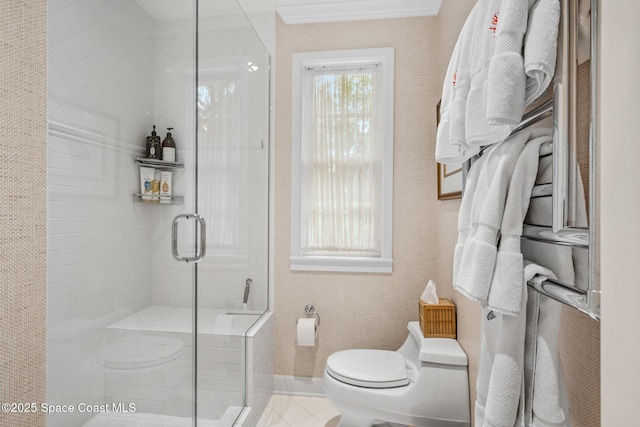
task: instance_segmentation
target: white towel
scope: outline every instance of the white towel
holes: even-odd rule
[[[553,331],[545,325],[538,328],[537,324],[541,316],[546,318],[546,314],[536,315],[539,302],[536,298],[527,298],[527,281],[534,279],[543,280],[548,277],[555,278],[554,274],[548,269],[526,261],[518,288],[522,294],[520,311],[515,315],[504,315],[488,309],[482,309],[481,344],[477,382],[477,396],[475,406],[475,425],[479,427],[498,427],[517,426],[530,427],[534,424],[526,423],[526,417],[533,405],[535,397],[534,388],[527,380],[534,381],[535,366],[545,366],[549,363],[546,354],[547,338],[552,338]],[[538,389],[548,387],[553,381],[538,383]],[[528,348],[526,339],[533,338],[534,348]],[[537,340],[539,333],[542,333],[541,346]],[[541,395],[537,404],[543,404]],[[553,370],[551,375],[555,377],[557,370]],[[531,328],[533,321],[537,327]],[[547,375],[541,375],[545,380]],[[550,324],[555,320],[549,319]],[[539,348],[541,353],[537,354]]]
[[[525,426],[546,427],[570,427],[570,418],[568,408],[568,401],[558,354],[558,339],[561,316],[561,304],[529,288],[528,294],[524,370],[524,382],[525,388],[523,417]],[[537,273],[530,280],[539,284],[548,278],[555,279],[555,275],[543,267],[526,261],[525,276],[528,269]],[[562,265],[561,270],[569,270],[573,268],[570,262]]]
[[[504,427],[516,425],[518,414],[518,408],[522,399],[523,381],[523,367],[526,318],[526,311],[524,305],[517,316],[513,316],[497,314],[487,309],[482,309],[481,330],[481,343],[478,368],[475,409],[475,425],[479,427]],[[526,292],[523,285],[520,288],[523,294],[521,301],[526,304]]]
[[[460,263],[464,246],[471,232],[471,215],[474,198],[478,184],[480,172],[484,169],[481,165],[486,160],[481,157],[470,167],[466,179],[464,195],[461,202],[458,219],[458,240],[454,250],[453,271],[453,282],[455,287],[458,282],[457,275],[460,268]]]
[[[500,239],[493,276],[490,287],[487,302],[488,308],[498,313],[515,315],[520,310],[522,291],[519,287],[523,277],[523,259],[520,246],[520,242],[523,230],[523,222],[528,209],[531,194],[538,170],[538,163],[540,146],[552,140],[552,129],[532,129],[529,139],[517,160],[507,195],[500,233]]]
[[[465,135],[465,115],[467,98],[469,90],[471,52],[473,48],[473,33],[477,18],[482,9],[482,2],[478,2],[472,10],[467,19],[460,34],[451,57],[444,82],[440,110],[440,122],[437,129],[436,160],[441,163],[449,164],[454,163],[460,163],[472,157],[480,151],[477,147],[470,148],[466,142]]]
[[[556,276],[550,270],[525,260],[522,288],[522,308],[516,316],[498,314],[488,309],[482,310],[482,332],[477,384],[477,398],[475,404],[475,425],[486,427],[505,427],[509,426],[528,427],[564,427],[570,425],[566,392],[557,354],[557,343],[560,315],[560,304],[532,290],[527,291],[526,281],[542,281]]]
[[[525,105],[529,105],[544,93],[553,77],[556,63],[558,28],[560,17],[560,5],[558,0],[537,0],[530,13],[528,27],[525,39],[524,50],[524,67],[527,78],[526,83]]]
[[[457,163],[464,162],[478,153],[479,147],[502,142],[520,121],[526,105],[545,91],[552,77],[555,66],[557,29],[559,21],[558,0],[478,0],[462,29],[451,59],[444,82],[441,109],[441,121],[437,131],[436,160],[442,163]]]
[[[505,141],[486,150],[481,157],[472,164],[470,172],[471,186],[466,189],[460,209],[458,225],[458,240],[454,253],[454,288],[473,301],[486,307],[496,263],[498,236],[502,226],[507,195],[516,163],[527,141],[543,137],[548,140],[547,136],[550,130],[529,128],[510,137]],[[527,176],[533,174],[533,178],[528,178],[532,185],[527,185],[529,196],[537,168],[523,164],[530,172]],[[535,156],[527,155],[527,159],[534,157],[537,166],[537,148],[543,141],[536,143]],[[511,216],[517,216],[517,206],[513,206]],[[505,225],[510,229],[516,226],[510,223]],[[518,200],[527,198],[519,193]],[[522,179],[526,175],[523,170]],[[518,234],[517,228],[513,233]],[[519,235],[522,233],[520,225]]]
[[[578,39],[577,60],[579,65],[590,59],[591,53],[590,49],[591,49],[590,37],[591,33],[591,0],[579,0],[578,9]]]
[[[477,71],[473,70],[468,103],[466,129],[467,139],[470,145],[483,145],[492,144],[504,140],[521,120],[525,106],[524,102],[526,81],[522,52],[524,35],[527,30],[528,11],[530,0],[504,0],[498,5],[499,11],[495,12],[492,18],[497,20],[493,38],[494,51],[486,57],[481,69]]]

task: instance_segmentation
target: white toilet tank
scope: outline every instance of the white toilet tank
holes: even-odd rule
[[[418,368],[425,362],[430,363],[455,366],[468,366],[468,359],[466,354],[457,341],[458,340],[447,338],[424,338],[418,321],[408,323],[409,334],[405,342],[398,352],[402,353],[406,360]]]
[[[405,357],[408,367],[415,372],[410,375],[415,382],[414,387],[420,391],[416,394],[410,392],[412,401],[416,397],[415,404],[423,408],[424,412],[442,420],[456,420],[462,425],[469,425],[470,421],[470,405],[467,355],[455,339],[445,338],[424,338],[418,322],[409,322],[408,326],[409,334],[403,346],[397,351]]]

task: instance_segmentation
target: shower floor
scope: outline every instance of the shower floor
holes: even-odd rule
[[[188,417],[180,417],[165,415],[142,413],[101,413],[90,420],[89,422],[85,423],[83,427],[190,427],[194,424],[192,418]],[[216,427],[220,425],[228,425],[221,421],[216,420],[198,419],[198,427]]]

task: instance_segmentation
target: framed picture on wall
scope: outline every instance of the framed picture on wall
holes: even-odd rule
[[[438,181],[438,200],[445,200],[461,198],[462,194],[462,164],[445,164],[437,163]]]
[[[445,200],[461,198],[462,194],[462,164],[445,164],[437,163],[437,196],[438,200]],[[441,99],[436,106],[436,122],[438,126],[440,122],[440,113]]]

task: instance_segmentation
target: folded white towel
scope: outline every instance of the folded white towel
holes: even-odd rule
[[[485,115],[487,125],[493,130],[491,134],[499,134],[497,128],[503,134],[509,134],[521,121],[525,107],[525,90],[526,80],[522,56],[515,52],[507,52],[495,57],[490,66],[487,84],[487,98]],[[476,135],[472,135],[473,141],[482,141],[482,132],[477,131]]]
[[[492,77],[491,64],[494,60],[497,48],[500,42],[500,33],[502,29],[511,27],[509,20],[513,17],[509,10],[521,6],[525,8],[524,20],[519,27],[518,31],[523,35],[526,30],[526,18],[527,0],[490,0],[485,2],[485,6],[482,12],[481,23],[475,31],[473,57],[471,61],[470,86],[467,104],[465,123],[466,141],[471,146],[480,146],[489,145],[503,141],[519,121],[521,117],[516,117],[514,126],[498,124],[490,125],[487,119],[489,97],[494,95],[488,90],[488,82]],[[521,43],[515,47],[521,59]],[[509,79],[517,78],[517,76],[509,75]],[[524,76],[522,82],[522,90],[524,90]],[[522,68],[520,74],[525,75]]]
[[[527,78],[526,85],[525,105],[529,105],[544,93],[552,79],[554,74],[556,62],[558,29],[560,16],[560,5],[558,0],[537,0],[530,13],[524,48],[524,67]]]
[[[561,314],[561,305],[550,298],[530,289],[528,293],[524,369],[525,390],[523,415],[526,426],[554,427],[569,427],[570,423],[567,398],[558,353],[558,339]],[[529,281],[540,283],[548,278],[555,279],[555,275],[550,270],[525,260],[525,277],[530,277]],[[572,267],[570,262],[562,265],[561,269],[568,272]]]
[[[462,29],[453,53],[444,82],[441,109],[441,121],[437,131],[436,160],[441,163],[461,163],[476,155],[480,147],[501,142],[506,139],[521,120],[525,107],[545,91],[552,78],[555,66],[557,29],[559,21],[559,11],[558,0],[478,0]]]
[[[490,124],[488,120],[487,99],[488,86],[489,75],[488,71],[484,71],[471,82],[476,85],[470,89],[467,104],[465,120],[465,133],[468,146],[483,146],[495,144],[504,141],[521,120],[523,107],[517,106],[514,107],[515,114],[511,118],[505,117],[501,119],[495,119]],[[512,69],[508,69],[501,73],[503,81],[511,86],[518,87],[516,80],[521,80],[521,87],[522,97],[524,97],[524,78],[520,79],[517,72]],[[500,88],[499,93],[510,100],[512,99],[507,91]]]
[[[539,137],[543,130],[530,128],[516,134],[503,142],[487,149],[480,158],[472,164],[470,174],[473,178],[473,187],[465,191],[459,215],[458,229],[459,233],[454,255],[454,288],[473,301],[485,306],[487,301],[495,267],[499,232],[502,226],[506,198],[514,168],[526,142],[532,137]]]
[[[469,14],[460,34],[450,60],[444,82],[440,110],[440,122],[437,129],[436,148],[436,160],[441,163],[449,164],[463,162],[477,154],[479,150],[478,148],[469,148],[465,138],[465,115],[467,98],[469,90],[469,82],[470,64],[473,46],[473,33],[478,15],[482,8],[482,2],[478,2]]]
[[[453,271],[453,279],[454,287],[458,283],[457,274],[460,269],[460,263],[464,246],[471,232],[471,213],[476,191],[478,184],[480,173],[483,169],[482,165],[486,159],[480,158],[473,163],[467,175],[466,179],[464,195],[461,202],[458,219],[458,240],[454,250]]]
[[[549,278],[555,279],[554,273],[539,265],[525,261],[521,285],[522,297],[522,306],[517,315],[503,315],[487,309],[482,309],[481,343],[477,382],[477,397],[475,405],[475,425],[486,427],[569,426],[566,393],[557,355],[557,343],[560,315],[558,303],[528,288],[526,284],[529,280],[540,282]]]
[[[591,33],[591,0],[579,0],[578,9],[578,39],[577,60],[579,65],[590,59],[591,53],[590,37]]]
[[[526,311],[524,306],[518,315],[512,316],[497,314],[487,309],[482,309],[481,330],[481,343],[478,368],[475,419],[475,426],[494,427],[514,426],[518,415],[518,408],[522,399],[523,381],[523,367],[526,318]],[[523,294],[521,301],[526,302],[526,291],[522,283],[520,289]]]
[[[500,239],[493,276],[491,283],[487,302],[488,308],[500,313],[514,315],[520,310],[522,293],[519,285],[523,280],[523,259],[520,246],[524,219],[527,212],[532,191],[538,169],[539,149],[542,144],[552,140],[552,129],[538,128],[540,129],[532,129],[529,138],[516,163],[506,199],[500,232]]]
[[[525,106],[525,90],[526,80],[522,52],[525,31],[529,32],[527,26],[529,7],[529,2],[525,0],[504,0],[501,5],[494,53],[488,68],[488,73],[485,114],[487,126],[495,130],[487,135],[497,134],[499,129],[504,134],[508,135],[521,120]],[[479,127],[476,132],[472,127],[467,132],[473,144],[477,141],[482,141],[485,130]]]

